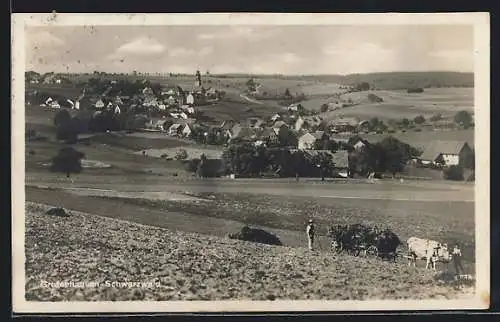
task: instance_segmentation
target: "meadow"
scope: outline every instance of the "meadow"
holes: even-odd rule
[[[160,228],[100,217],[91,214],[70,210],[70,218],[51,217],[44,214],[48,206],[27,202],[25,243],[26,251],[26,269],[25,298],[29,301],[123,301],[212,300],[236,299],[243,300],[300,300],[433,299],[446,299],[469,298],[474,295],[470,284],[461,284],[454,281],[445,273],[435,275],[430,271],[368,258],[356,258],[344,255],[333,256],[300,248],[276,247]],[[73,281],[93,281],[93,287],[44,287],[40,281],[55,282],[62,280]],[[150,283],[142,287],[108,287],[105,281],[137,281]]]
[[[339,101],[339,102],[351,100],[354,105],[332,111],[325,112],[320,115],[327,119],[341,116],[350,117],[357,117],[362,120],[374,117],[384,120],[400,120],[404,118],[412,119],[417,116],[421,115],[428,119],[436,114],[440,114],[446,119],[452,118],[455,113],[462,110],[474,111],[474,100],[473,96],[474,92],[474,88],[432,88],[426,90],[422,93],[408,93],[403,90],[393,90],[356,92],[343,94],[339,96],[333,95],[329,97],[313,97],[301,103],[306,109],[315,110],[320,110],[322,104]],[[373,94],[383,99],[382,103],[372,103],[367,99],[368,94]]]

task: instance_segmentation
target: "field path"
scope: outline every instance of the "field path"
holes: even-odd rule
[[[98,189],[134,192],[182,192],[189,191],[195,193],[209,192],[218,193],[224,192],[231,193],[247,193],[269,195],[326,198],[371,199],[424,201],[451,201],[474,202],[474,185],[451,185],[428,183],[401,183],[393,181],[387,182],[382,181],[376,184],[360,183],[351,184],[331,182],[320,183],[298,182],[284,182],[269,180],[194,180],[174,182],[166,180],[161,177],[152,177],[140,182],[129,180],[125,177],[100,176],[91,179],[87,177],[80,179],[78,175],[74,177],[74,184],[61,176],[42,174],[26,174],[26,185],[37,186],[45,186],[57,188],[82,189]]]
[[[264,105],[264,103],[253,99],[243,94],[240,94],[240,97],[245,100],[252,103],[262,105]]]

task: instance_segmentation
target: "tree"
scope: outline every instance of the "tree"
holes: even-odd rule
[[[288,98],[292,97],[292,96],[288,88],[287,87],[284,93],[284,97],[286,98]]]
[[[320,109],[321,113],[322,111],[323,113],[328,111],[328,105],[326,104],[322,104]]]
[[[63,140],[67,142],[65,143],[73,144],[77,142],[77,139],[81,125],[78,118],[71,118],[70,114],[67,110],[63,109],[56,114],[54,118],[54,123],[56,127],[56,140]]]
[[[297,138],[295,134],[287,127],[283,127],[279,132],[278,137],[278,141],[280,146],[285,147],[293,146],[297,146]]]
[[[456,123],[462,126],[467,129],[469,127],[472,125],[472,116],[468,111],[462,110],[455,114],[454,119],[455,123]]]
[[[439,113],[435,114],[430,118],[430,121],[435,122],[436,122],[442,119],[442,115]]]
[[[414,121],[415,124],[420,124],[418,125],[425,123],[426,120],[425,119],[422,115],[418,115],[420,116],[416,116],[413,121]]]
[[[55,115],[54,120],[54,124],[57,128],[58,127],[62,125],[66,125],[69,124],[71,120],[71,116],[67,109],[62,109]]]
[[[408,160],[412,159],[420,154],[421,152],[407,144],[400,141],[394,137],[390,136],[391,137],[384,138],[381,142],[377,143],[378,155],[377,157],[380,163],[379,166],[381,170],[390,172],[393,176],[397,173],[402,171]]]
[[[202,154],[200,157],[200,161],[198,164],[197,169],[196,173],[197,172],[198,177],[203,178],[207,177],[208,176],[207,169],[207,158],[205,154]]]
[[[361,91],[368,91],[370,88],[370,84],[367,82],[362,82],[360,83],[355,86],[356,90]]]
[[[81,160],[85,157],[84,153],[80,152],[76,150],[71,147],[65,147],[59,150],[56,156],[52,158],[52,162],[50,168],[51,172],[59,172],[66,173],[67,178],[70,178],[71,173],[79,173],[82,169],[81,164]]]
[[[407,128],[410,124],[410,122],[407,118],[403,118],[401,123],[404,128]]]
[[[463,172],[463,168],[461,166],[455,165],[450,166],[450,167],[443,169],[443,177],[445,180],[462,181],[464,180]]]
[[[252,77],[251,79],[249,79],[246,83],[246,84],[248,88],[248,90],[252,92],[256,90],[256,85]]]

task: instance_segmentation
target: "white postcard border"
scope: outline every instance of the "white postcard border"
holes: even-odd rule
[[[490,38],[489,13],[432,13],[406,14],[394,13],[372,14],[295,14],[225,13],[221,14],[207,13],[203,14],[12,14],[12,129],[11,133],[12,153],[12,228],[13,274],[12,278],[13,312],[18,313],[120,312],[219,312],[298,311],[415,310],[446,310],[487,309],[489,305],[490,283],[490,235],[489,210],[490,193],[489,189],[490,121],[490,82],[489,78],[490,62]],[[449,25],[464,24],[474,24],[475,52],[475,89],[474,93],[475,113],[476,181],[475,185],[476,291],[474,299],[452,300],[434,300],[328,301],[180,301],[158,302],[149,301],[113,302],[29,302],[25,300],[24,207],[25,197],[24,184],[25,180],[24,125],[25,27],[40,26],[97,25],[102,26],[146,25],[228,25],[226,24],[249,25],[383,25],[414,24],[418,25],[443,24]]]

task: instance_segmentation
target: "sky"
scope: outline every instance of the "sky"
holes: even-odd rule
[[[184,73],[193,74],[197,69],[215,74],[225,73],[280,74],[288,75],[307,74],[341,74],[404,71],[448,71],[473,72],[474,50],[473,25],[346,25],[316,26],[228,25],[192,26],[74,26],[26,27],[26,69],[41,72],[88,72],[99,71],[125,73],[134,71],[151,73],[160,72]]]

